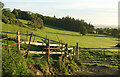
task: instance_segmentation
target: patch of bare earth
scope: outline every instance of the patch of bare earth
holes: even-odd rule
[[[76,70],[78,71],[74,74],[79,75],[120,75],[120,70],[116,68],[110,68],[97,66],[86,66],[82,68],[79,69],[81,70]]]
[[[38,76],[39,75],[43,75],[43,73],[41,71],[34,67],[34,64],[32,64],[29,69],[29,70],[34,72],[36,76],[37,75]]]

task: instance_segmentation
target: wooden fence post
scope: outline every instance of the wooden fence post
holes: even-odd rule
[[[35,42],[35,38],[36,36],[35,34],[33,42]]]
[[[45,39],[46,45],[47,43],[47,34]]]
[[[60,44],[61,44],[60,50],[62,47],[63,49],[62,39]],[[61,53],[62,55],[62,52]]]
[[[79,46],[77,42],[76,45],[76,59],[79,60]]]
[[[68,49],[68,44],[65,44],[65,57],[67,57]]]
[[[48,52],[48,60],[47,58],[49,64],[50,52],[50,40],[48,38],[48,46],[47,44]]]
[[[75,58],[75,45],[73,48],[73,58]]]
[[[30,44],[33,32],[32,32],[30,36],[28,47],[27,52],[26,58],[28,58],[29,48],[30,50]]]
[[[17,51],[20,52],[20,34],[18,30],[17,35]]]

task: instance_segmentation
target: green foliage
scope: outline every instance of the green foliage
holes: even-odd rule
[[[78,65],[74,62],[76,61],[72,60],[72,57],[68,59],[67,58],[63,59],[63,61],[60,68],[60,73],[62,73],[64,75],[71,74],[75,72],[77,72],[75,71],[79,68]]]
[[[0,0],[0,8],[1,10],[4,6],[4,2],[3,4]]]
[[[84,36],[80,35],[78,32],[68,31],[65,30],[60,28],[54,27],[47,25],[45,25],[45,28],[40,30],[38,29],[37,31],[32,29],[35,29],[27,26],[28,25],[24,25],[27,27],[22,27],[16,25],[6,24],[2,23],[2,30],[3,32],[7,32],[7,30],[10,32],[16,33],[19,29],[20,33],[27,33],[27,31],[29,32],[33,32],[33,33],[42,37],[45,37],[46,34],[50,40],[51,39],[57,41],[58,41],[56,37],[56,33],[57,34],[59,38],[63,40],[64,42],[68,43],[69,47],[71,44],[71,46],[75,46],[76,42],[78,42],[80,46],[80,47],[85,48],[83,47],[88,48],[93,48],[91,47],[98,48],[112,48],[112,46],[116,46],[114,45],[118,44],[118,41],[114,41],[118,39],[119,38],[114,38],[109,36],[97,34],[87,34]],[[37,37],[36,36],[35,41],[41,40],[41,38]],[[23,21],[19,20],[23,23],[26,23],[31,21]],[[22,37],[20,38],[25,40],[25,36],[20,36]],[[115,50],[113,51],[118,51],[118,49],[114,49]],[[32,36],[32,42],[34,38]],[[113,49],[109,49],[110,51],[113,50]],[[15,34],[11,34],[9,36],[13,35]],[[65,39],[68,38],[70,39]]]
[[[111,29],[111,35],[114,36],[118,37],[118,30],[116,29]]]
[[[79,50],[82,51],[82,53],[81,51],[79,55],[81,56],[79,56],[81,61],[85,62],[86,63],[96,63],[96,64],[92,66],[98,66],[98,63],[102,64],[106,63],[104,64],[109,64],[113,66],[118,66],[119,64],[119,60],[120,58],[116,56],[119,54],[116,52],[109,51],[105,50],[107,51],[99,50],[89,50],[85,49],[87,50]]]
[[[9,22],[8,17],[4,16],[4,14],[2,14],[2,22],[6,23],[7,25]]]
[[[96,30],[97,34],[104,34],[109,35],[115,37],[119,37],[120,36],[120,32],[119,29],[109,28],[97,28]]]
[[[4,8],[3,10],[2,8],[2,13],[7,17],[10,19],[12,19],[16,17],[12,14],[10,9],[8,8]]]
[[[86,35],[87,31],[86,27],[82,26],[84,27],[80,27],[80,32],[82,35]]]
[[[76,62],[78,66],[83,66],[82,62],[79,60],[75,60],[75,62]]]
[[[33,29],[39,28],[37,29],[42,29],[43,27],[43,23],[42,19],[36,17],[36,18],[33,19],[31,23],[29,22],[26,24],[29,26],[35,28]]]
[[[29,71],[27,67],[26,61],[23,56],[24,55],[22,55],[18,53],[16,53],[16,50],[11,50],[13,51],[9,50],[9,54],[8,51],[5,49],[3,49],[2,58],[2,75],[8,77],[6,76],[15,75],[19,75],[20,76],[25,75],[29,76],[30,74],[30,76],[34,75],[34,73]]]
[[[7,24],[11,24],[20,25],[18,26],[22,27],[25,25],[23,23],[18,20],[19,19],[29,20],[32,21],[26,24],[27,25],[34,28],[36,31],[37,27],[38,29],[42,29],[44,27],[43,24],[43,20],[41,19],[39,14],[35,14],[28,11],[22,11],[18,9],[14,9],[11,13],[11,10],[8,8],[2,10],[2,14],[3,16],[2,21]]]
[[[19,13],[20,12],[15,9],[11,12],[15,15],[16,18],[20,17],[19,16],[18,12]]]
[[[44,24],[49,25],[55,26],[58,27],[63,28],[67,30],[70,30],[80,32],[80,27],[84,26],[85,27],[86,27],[85,31],[86,29],[89,33],[93,33],[94,27],[93,25],[89,24],[88,24],[83,20],[76,19],[76,20],[73,18],[68,16],[61,18],[57,18],[54,16],[55,17],[43,16],[44,18],[43,17]]]

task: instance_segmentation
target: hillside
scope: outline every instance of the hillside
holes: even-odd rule
[[[58,36],[60,40],[65,41],[63,42],[68,43],[69,46],[75,46],[78,41],[79,45],[79,46],[83,48],[83,47],[88,48],[109,48],[114,47],[117,43],[117,38],[114,38],[106,35],[94,34],[88,34],[84,36],[83,36],[78,32],[69,31],[59,28],[47,25],[43,25],[46,26],[42,29],[40,29],[34,30],[33,28],[29,27],[26,25],[25,24],[29,21],[23,20],[19,20],[24,23],[24,27],[20,27],[16,25],[6,24],[2,23],[2,30],[3,32],[7,32],[8,29],[8,32],[17,32],[18,30],[22,33],[26,33],[27,31],[30,32],[34,32],[32,33],[40,36],[45,37],[47,36],[45,35],[47,35],[49,39],[55,40],[58,41],[57,36]],[[42,40],[40,38],[36,38],[38,42],[38,40]]]
[[[2,4],[1,10],[2,8],[2,21],[0,21],[2,24],[1,34],[2,38],[2,44],[1,49],[2,47],[2,52],[0,55],[2,55],[2,73],[3,77],[14,76],[12,75],[17,75],[21,77],[23,76],[34,77],[43,75],[45,76],[49,75],[50,76],[58,75],[62,76],[67,75],[85,75],[115,75],[119,75],[120,71],[120,57],[118,49],[119,45],[118,41],[119,39],[117,38],[120,34],[118,29],[112,28],[96,28],[95,30],[95,26],[90,23],[85,22],[85,20],[81,19],[76,19],[69,16],[64,17],[60,18],[56,18],[56,16],[53,17],[49,16],[45,16],[37,13],[33,13],[29,11],[23,11],[19,9],[13,9],[12,11],[8,8],[4,8],[3,9],[4,5],[1,1],[0,4]]]

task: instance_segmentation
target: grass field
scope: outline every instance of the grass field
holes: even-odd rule
[[[3,32],[7,32],[8,29],[8,32],[14,32],[14,33],[18,31],[18,30],[22,33],[27,33],[27,31],[29,32],[33,32],[33,34],[37,34],[37,35],[45,37],[47,35],[49,39],[55,40],[58,41],[57,36],[58,36],[60,40],[63,40],[66,44],[67,42],[69,46],[75,46],[77,42],[79,43],[79,47],[95,48],[111,48],[113,47],[118,43],[117,38],[114,38],[109,36],[97,34],[88,34],[84,36],[83,36],[79,33],[77,32],[69,31],[62,29],[46,25],[45,25],[44,29],[38,30],[40,29],[35,30],[25,25],[25,27],[20,27],[15,25],[7,24],[2,23],[2,30]],[[24,20],[23,20],[19,20],[25,23],[29,22]],[[41,39],[37,37],[36,40],[37,41],[39,40],[40,42]],[[24,38],[26,37],[22,37],[20,38]],[[33,38],[32,39],[33,41]]]
[[[26,61],[27,61],[27,66],[30,68],[34,67],[42,73],[46,75],[47,73],[48,68],[50,69],[49,72],[50,72],[54,75],[56,73],[67,74],[68,73],[79,75],[83,75],[82,74],[86,75],[89,73],[99,75],[109,74],[114,74],[114,72],[118,71],[119,63],[119,57],[118,52],[114,52],[114,51],[118,51],[118,49],[111,50],[111,51],[95,49],[80,49],[79,56],[79,61],[73,60],[72,61],[72,56],[70,59],[70,56],[67,60],[65,59],[64,58],[62,63],[66,63],[61,66],[59,64],[59,55],[50,55],[50,66],[47,62],[47,54],[45,55],[43,55],[29,54],[29,56]],[[77,32],[69,31],[62,29],[46,25],[45,25],[44,29],[38,30],[40,29],[34,30],[34,29],[29,27],[26,25],[25,24],[29,21],[21,20],[19,21],[24,22],[24,27],[20,27],[16,25],[6,24],[2,23],[2,31],[5,32],[11,32],[16,33],[19,29],[20,33],[33,32],[33,34],[35,34],[44,37],[48,36],[48,38],[53,40],[58,41],[56,34],[57,36],[58,34],[59,39],[62,40],[70,46],[75,46],[77,42],[79,43],[79,47],[96,48],[114,48],[114,46],[118,43],[117,40],[119,39],[108,36],[97,34],[88,34],[84,36]],[[31,51],[38,51],[44,48],[37,46],[31,45],[30,48]],[[20,51],[21,50],[27,50],[28,46],[29,45],[23,44],[22,43]],[[8,47],[10,51],[16,51],[17,49],[16,44],[15,46]],[[13,44],[17,42],[13,39],[10,39],[8,40],[9,44]],[[7,40],[2,40],[2,45],[5,46],[7,45]],[[42,57],[40,56],[45,56],[44,58],[40,59],[30,59],[33,57]],[[36,41],[40,41],[42,39],[37,37],[36,36]],[[22,39],[26,39],[26,36],[21,36],[20,38]],[[7,36],[11,36],[14,34],[10,34]],[[35,37],[32,37],[32,42],[34,38]],[[68,66],[70,67],[72,68],[68,68]],[[68,65],[66,66],[63,65]],[[65,62],[63,61],[65,60]],[[62,73],[61,72],[62,69]],[[73,71],[74,69],[74,73]],[[33,72],[35,72],[34,70]],[[82,68],[83,67],[85,68]],[[64,71],[66,72],[63,72]],[[92,70],[92,73],[91,72]]]

